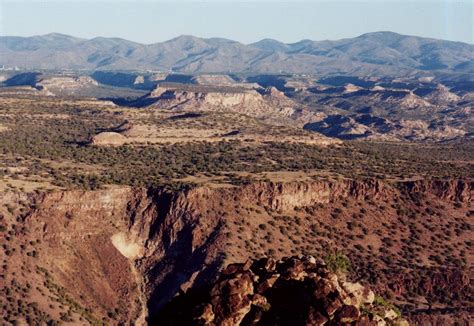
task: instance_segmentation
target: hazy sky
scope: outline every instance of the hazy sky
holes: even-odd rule
[[[405,34],[424,36],[473,43],[473,1],[456,1],[452,0],[430,1],[423,0],[411,1],[383,1],[379,0],[359,1],[320,1],[316,0],[275,2],[263,0],[257,1],[142,1],[68,1],[0,0],[0,35],[29,36],[57,32],[87,38],[98,36],[109,36],[120,37],[139,42],[148,43],[163,41],[184,34],[189,34],[202,37],[224,37],[247,43],[254,42],[264,38],[272,38],[287,42],[294,42],[304,39],[322,40],[352,37],[368,32],[387,30]]]

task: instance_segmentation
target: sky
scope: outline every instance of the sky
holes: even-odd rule
[[[392,31],[397,33],[473,43],[473,1],[438,0],[396,1],[373,0],[359,1],[317,0],[295,1],[232,1],[228,0],[212,1],[179,0],[169,1],[118,1],[114,0],[84,1],[59,0],[55,1],[25,0],[0,0],[0,35],[29,36],[56,32],[84,38],[91,38],[99,36],[112,37],[119,37],[146,44],[164,41],[184,34],[202,37],[223,37],[249,44],[265,38],[271,38],[290,43],[305,39],[319,40],[348,38],[375,31]]]

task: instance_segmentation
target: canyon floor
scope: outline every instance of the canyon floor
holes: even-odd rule
[[[393,126],[383,137],[382,128],[347,132],[326,129],[331,114],[306,106],[313,100],[326,107],[339,100],[328,88],[312,90],[311,100],[306,92],[291,98],[272,86],[257,91],[248,83],[233,86],[181,85],[166,83],[131,99],[115,99],[53,95],[38,89],[9,87],[0,90],[0,219],[2,255],[1,292],[2,324],[38,325],[47,324],[163,324],[178,325],[189,316],[184,303],[196,303],[196,293],[206,293],[199,303],[214,314],[202,314],[198,323],[233,324],[275,324],[275,311],[266,304],[281,305],[279,290],[332,278],[327,273],[300,261],[330,262],[333,257],[343,257],[349,261],[338,281],[331,281],[331,288],[347,282],[357,282],[376,293],[371,306],[357,308],[357,317],[345,321],[354,323],[395,324],[396,317],[376,320],[372,311],[382,307],[398,312],[412,324],[425,325],[469,324],[472,313],[472,199],[474,180],[474,143],[469,137],[469,123],[454,123],[449,115],[445,116],[446,128],[435,126],[430,134],[419,133],[424,127]],[[341,324],[349,311],[341,306],[318,313],[310,303],[295,324]],[[243,311],[231,316],[223,311],[232,303],[211,299],[228,294],[218,284],[243,282],[253,290],[245,290],[236,305]],[[268,280],[287,273],[293,274],[269,286],[271,292],[260,291],[258,277]],[[255,260],[271,257],[277,264],[262,271]],[[468,114],[466,100],[450,97],[460,103],[454,115]],[[89,87],[98,86],[88,79],[79,79]],[[54,93],[54,82],[42,83]],[[374,102],[382,90],[376,88]],[[345,288],[339,301],[345,302]],[[390,105],[399,105],[394,96]],[[408,105],[413,98],[409,92]]]

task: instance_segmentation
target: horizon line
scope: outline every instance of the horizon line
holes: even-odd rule
[[[161,41],[157,41],[150,43],[144,43],[121,37],[117,36],[106,36],[98,35],[90,38],[86,38],[59,32],[52,32],[44,34],[38,34],[26,36],[22,35],[0,35],[0,37],[15,37],[27,39],[28,38],[40,37],[54,35],[60,35],[81,40],[88,41],[101,38],[110,39],[117,39],[142,45],[147,46],[155,44],[168,42],[177,39],[184,37],[190,37],[205,40],[220,39],[239,43],[247,46],[267,40],[276,41],[283,44],[288,45],[296,44],[304,41],[321,42],[327,41],[332,42],[357,38],[365,35],[381,33],[387,33],[410,37],[414,37],[441,41],[474,45],[474,43],[437,38],[410,34],[404,34],[387,30],[378,30],[380,31],[367,32],[351,37],[347,37],[336,39],[322,39],[318,40],[306,38],[305,39],[301,39],[295,42],[286,42],[271,38],[263,38],[251,43],[246,43],[230,38],[217,36],[209,37],[203,37],[190,34],[181,34],[171,38]]]

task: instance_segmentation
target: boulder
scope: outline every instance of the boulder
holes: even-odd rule
[[[348,305],[344,305],[340,310],[338,314],[339,320],[342,323],[350,323],[354,322],[358,320],[360,316],[360,312],[358,308],[356,306]]]
[[[351,305],[359,306],[363,304],[372,304],[375,298],[375,294],[369,288],[365,287],[358,283],[342,282],[342,287],[348,295],[344,300],[344,304]]]

